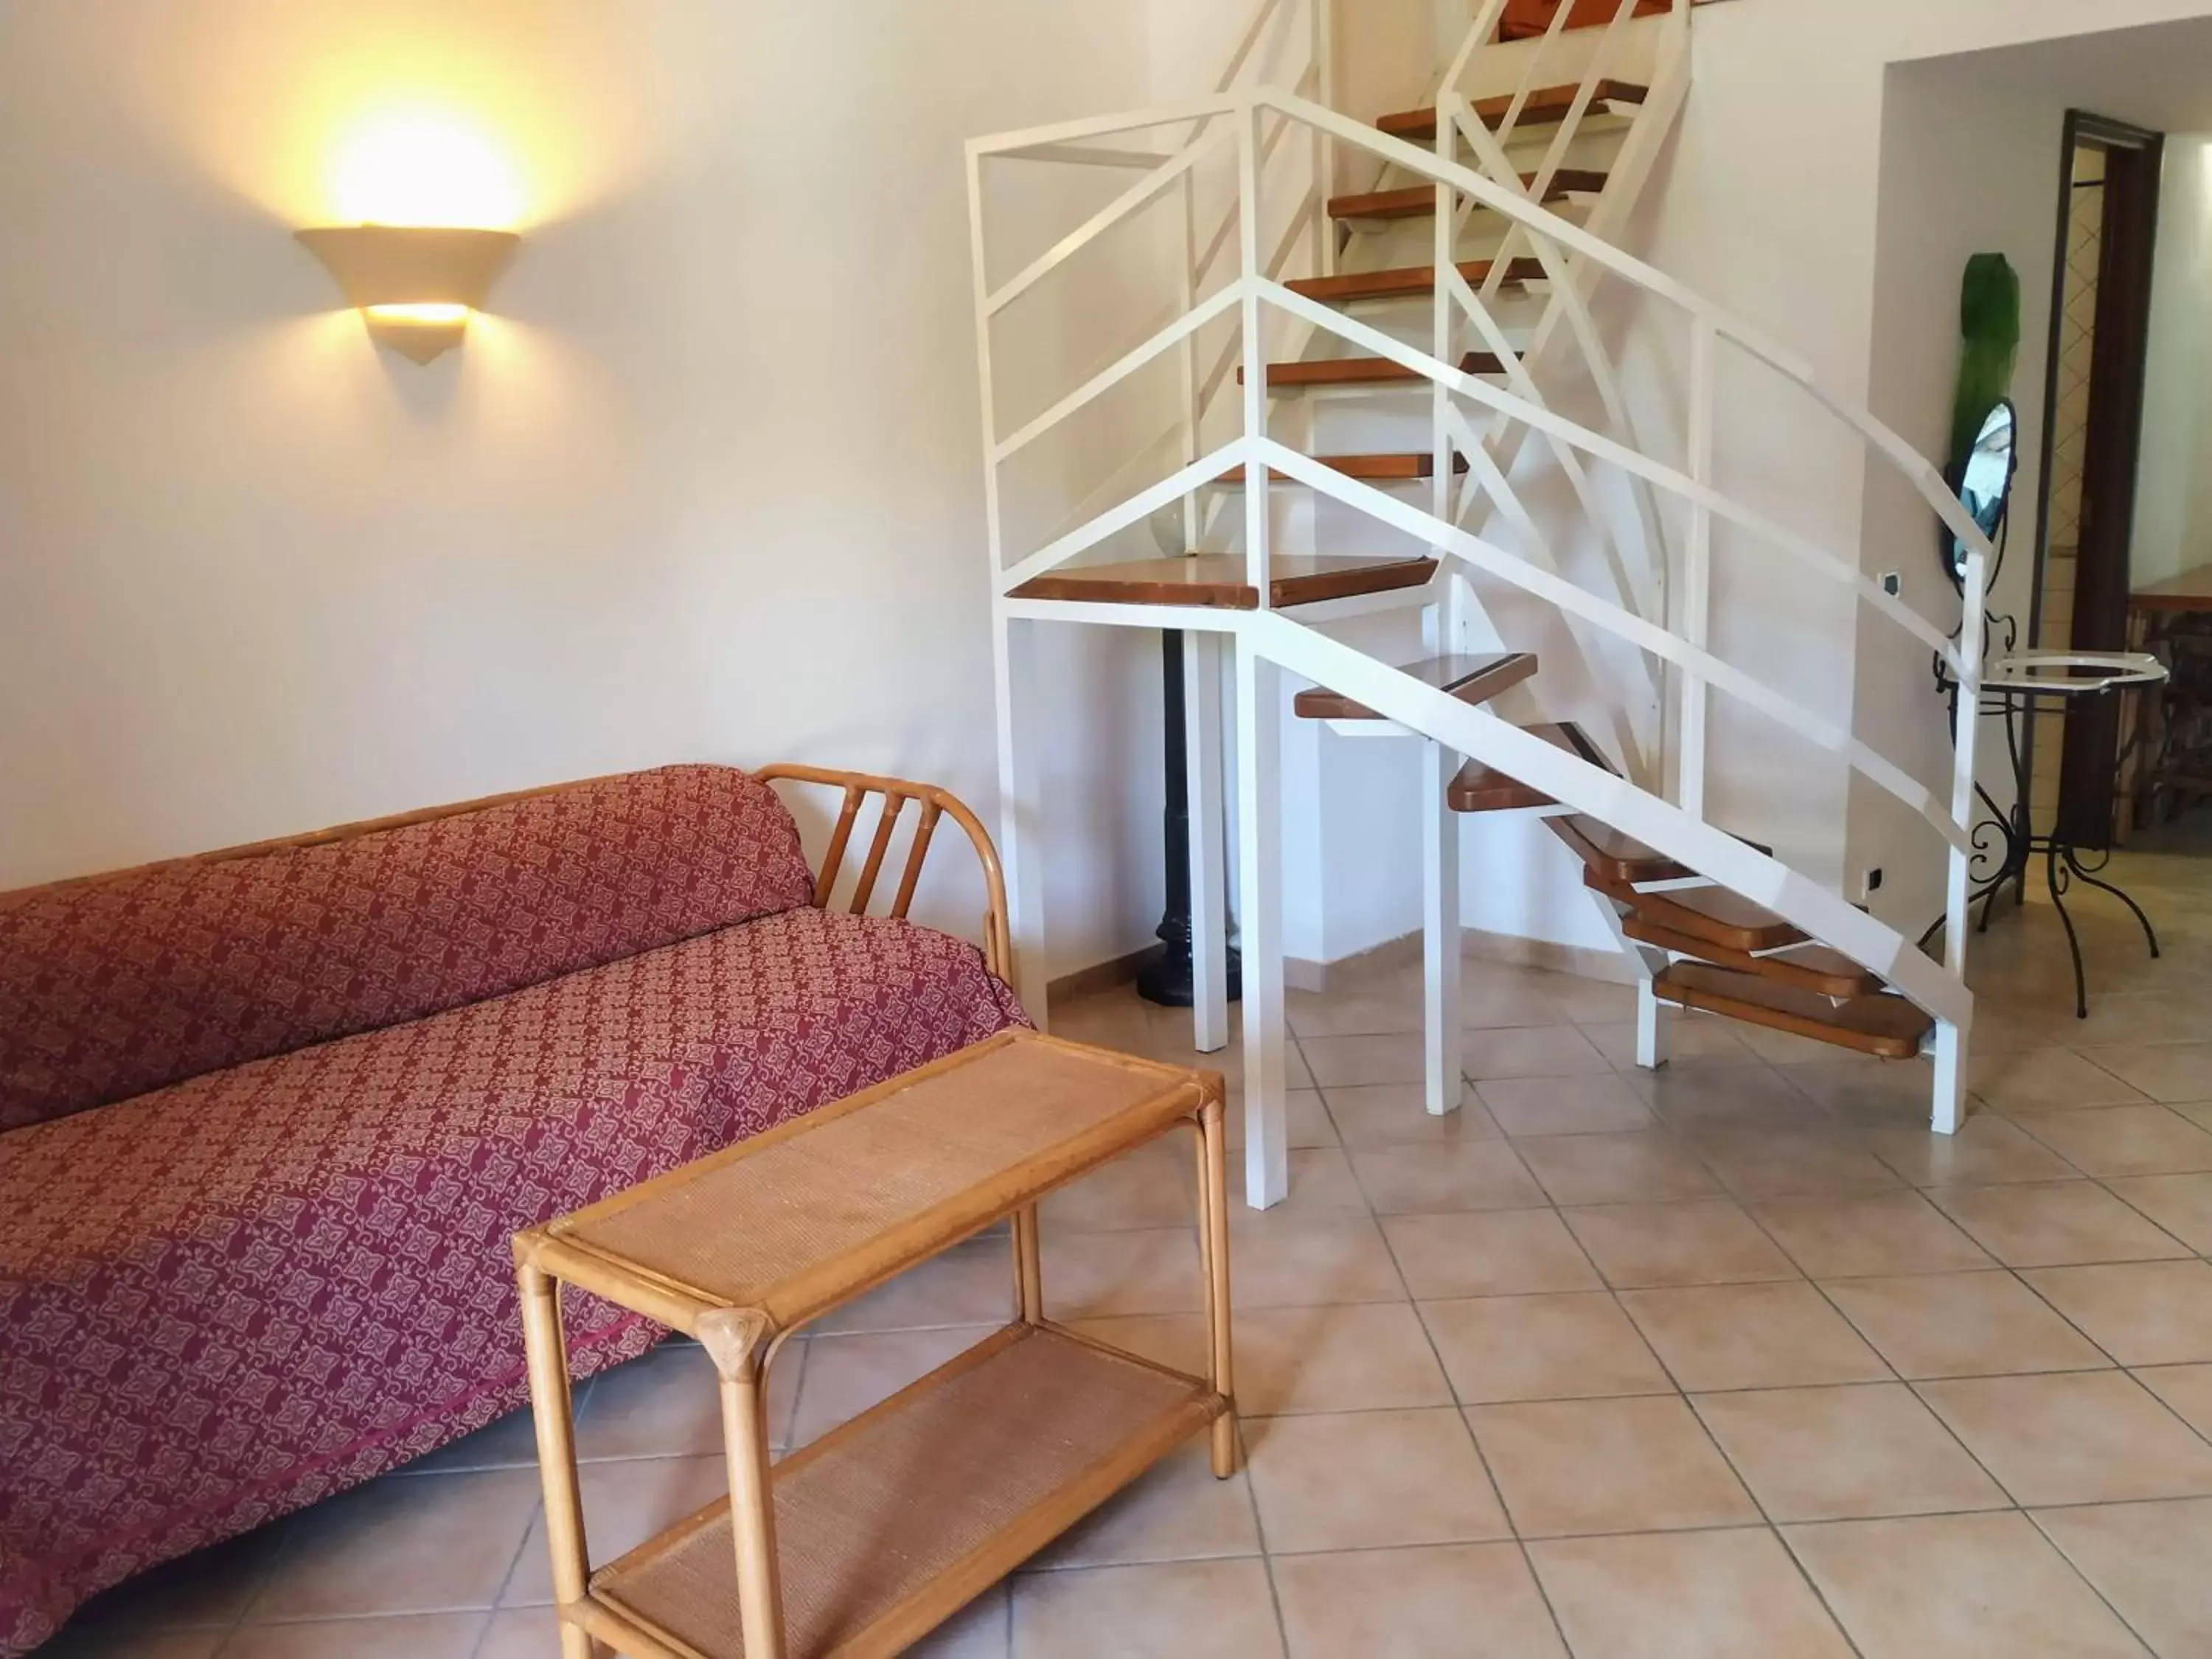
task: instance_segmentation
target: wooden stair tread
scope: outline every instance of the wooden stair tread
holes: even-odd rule
[[[1433,216],[1436,202],[1436,185],[1430,185],[1385,191],[1348,194],[1330,198],[1328,214],[1337,219],[1400,219]],[[1551,204],[1574,193],[1596,193],[1603,190],[1607,174],[1597,170],[1562,168],[1555,174],[1542,200]],[[1533,188],[1536,181],[1534,173],[1522,176],[1523,187]]]
[[[1534,675],[1538,660],[1533,653],[1519,653],[1484,655],[1457,655],[1437,657],[1401,666],[1398,672],[1470,704],[1484,703]],[[1317,687],[1299,693],[1294,700],[1294,712],[1298,717],[1320,720],[1373,720],[1384,717],[1340,693]]]
[[[1579,93],[1579,86],[1571,83],[1540,88],[1530,94],[1516,123],[1516,131],[1528,125],[1553,125],[1565,121]],[[1433,106],[1382,116],[1376,124],[1382,133],[1409,141],[1434,140],[1437,131],[1437,112]],[[1599,82],[1591,100],[1592,107],[1609,102],[1642,103],[1648,95],[1648,87],[1610,79]],[[1479,100],[1473,106],[1477,118],[1492,131],[1498,130],[1511,107],[1510,94]]]
[[[1253,610],[1258,607],[1258,592],[1246,582],[1247,563],[1242,554],[1203,554],[1196,556],[1061,568],[1024,583],[1009,596],[1016,599]],[[1270,604],[1279,608],[1425,585],[1438,568],[1434,559],[1370,558],[1331,556],[1275,556],[1270,565]]]
[[[1887,988],[1884,982],[1844,956],[1825,945],[1809,943],[1763,956],[1737,951],[1661,926],[1639,913],[1623,918],[1623,933],[1633,940],[1827,998],[1847,999],[1879,994]]]
[[[1468,813],[1512,811],[1556,805],[1553,799],[1480,761],[1469,761],[1449,785],[1446,797],[1452,811]],[[1567,722],[1526,726],[1524,731],[1609,772],[1617,770],[1575,723]]]
[[[1913,1059],[1935,1022],[1929,1015],[1900,997],[1887,994],[1860,996],[1838,1004],[1819,995],[1768,979],[1717,967],[1679,963],[1656,977],[1652,988],[1660,1000],[1683,1006],[1701,1009],[1873,1055],[1898,1059]]]
[[[1641,892],[1588,871],[1585,884],[1612,896],[1648,923],[1681,935],[1744,953],[1758,952],[1808,942],[1806,936],[1785,919],[1726,888],[1712,886],[1658,893]]]
[[[1373,356],[1354,356],[1268,365],[1267,381],[1270,390],[1318,387],[1427,383],[1426,378],[1390,359]],[[1503,362],[1495,353],[1468,352],[1459,364],[1461,373],[1470,375],[1501,375],[1505,373]],[[1238,384],[1243,384],[1246,375],[1241,365],[1237,371]]]
[[[1355,479],[1374,482],[1407,482],[1434,477],[1434,454],[1431,452],[1399,452],[1315,457],[1321,465]],[[1246,481],[1246,469],[1242,465],[1222,473],[1213,481],[1217,485],[1242,486]],[[1454,454],[1453,469],[1455,473],[1466,473],[1469,465],[1465,455]],[[1270,478],[1278,483],[1294,483],[1298,482],[1279,470],[1270,469]]]
[[[1431,264],[1342,274],[1333,277],[1295,279],[1285,285],[1293,292],[1322,303],[1342,303],[1414,296],[1432,292],[1436,284],[1436,267]],[[1504,281],[1511,286],[1544,279],[1546,273],[1540,259],[1525,256],[1510,260]],[[1488,282],[1496,261],[1482,259],[1461,263],[1458,269],[1465,280],[1479,289]]]
[[[1547,33],[1559,0],[1514,0],[1501,19],[1498,37],[1503,42],[1540,38]],[[1565,29],[1571,31],[1605,27],[1612,22],[1619,9],[1619,0],[1568,0],[1572,6]],[[1664,15],[1672,9],[1671,0],[1638,0],[1633,15],[1641,18]]]

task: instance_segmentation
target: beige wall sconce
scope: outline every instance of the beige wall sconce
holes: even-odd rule
[[[296,238],[332,273],[349,303],[362,311],[370,336],[421,365],[462,342],[471,312],[480,307],[494,279],[511,257],[520,239],[513,233],[490,230],[368,224],[301,230]]]

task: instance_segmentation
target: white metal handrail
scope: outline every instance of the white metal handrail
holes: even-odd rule
[[[1676,665],[1701,702],[1708,689],[1737,698],[1837,756],[1936,827],[1953,851],[1953,898],[1962,902],[1972,764],[1971,731],[1964,731],[1948,805],[1854,735],[1710,653],[1704,636],[1712,525],[1723,520],[1850,591],[1942,656],[1964,684],[1979,675],[1979,606],[1992,550],[1933,467],[1877,419],[1827,390],[1801,359],[1671,278],[1455,159],[1423,151],[1284,91],[1263,88],[1085,128],[1093,137],[1231,112],[1237,117],[1241,276],[1008,440],[991,433],[993,474],[1000,462],[1235,305],[1242,312],[1244,368],[1243,434],[1071,534],[999,571],[1002,595],[1241,465],[1247,484],[1245,548],[1251,582],[1267,606],[1270,469],[1415,536]],[[1692,324],[1691,469],[1686,474],[1510,390],[1503,390],[1272,281],[1259,252],[1263,118],[1273,112],[1488,207],[1545,245],[1675,306]],[[1440,455],[1468,451],[1474,435],[1453,400],[1464,399],[1676,495],[1692,507],[1688,617],[1679,632],[1606,601],[1447,520],[1338,473],[1267,437],[1263,315],[1273,309],[1401,365],[1438,388]],[[1718,490],[1710,473],[1715,358],[1725,341],[1798,386],[1905,475],[1967,549],[1966,624],[1957,644],[1841,558]],[[1121,199],[1146,198],[1188,171],[1203,137],[1194,137]],[[1691,823],[1703,823],[1701,759],[1677,810]],[[1468,308],[1468,284],[1438,281],[1437,307]],[[1056,264],[1120,219],[1094,224],[1046,258]],[[1963,969],[1963,926],[1954,927],[1947,970],[1954,981]],[[1035,143],[1031,134],[978,142],[973,155]],[[1424,716],[1415,728],[1442,742],[1448,734]],[[979,325],[988,337],[990,307],[979,303]],[[1486,471],[1484,483],[1494,494],[1503,480]]]

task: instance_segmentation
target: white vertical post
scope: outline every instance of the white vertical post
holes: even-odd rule
[[[1199,459],[1201,416],[1197,337],[1186,335],[1178,349],[1182,390],[1183,463],[1188,465]],[[1194,172],[1185,170],[1179,185],[1183,221],[1183,243],[1180,291],[1182,315],[1188,316],[1196,305],[1196,201]],[[1199,497],[1194,490],[1183,497],[1183,552],[1188,555],[1197,551],[1200,531]]]
[[[1694,482],[1709,488],[1713,484],[1715,370],[1717,330],[1702,313],[1694,319],[1690,368],[1689,447],[1690,474]],[[1680,801],[1683,810],[1701,822],[1705,819],[1707,776],[1706,744],[1710,690],[1700,671],[1686,667],[1682,674],[1683,713],[1680,764]],[[1681,633],[1688,643],[1703,650],[1709,646],[1713,514],[1701,499],[1692,503],[1686,559]]]
[[[1463,1089],[1462,980],[1462,867],[1458,817],[1450,808],[1448,792],[1456,769],[1457,755],[1439,744],[1427,741],[1418,745],[1423,769],[1422,807],[1424,845],[1425,1070],[1425,1104],[1429,1115],[1442,1116],[1458,1109]]]
[[[1454,301],[1445,273],[1455,266],[1456,196],[1449,187],[1440,182],[1437,185],[1432,239],[1434,275],[1431,355],[1440,363],[1452,364],[1455,336]],[[1452,509],[1452,444],[1449,419],[1451,397],[1440,381],[1431,385],[1432,453],[1431,514],[1446,525],[1460,522]],[[1452,161],[1456,156],[1455,100],[1452,88],[1447,87],[1438,96],[1435,152],[1440,161]]]
[[[1973,817],[1990,562],[1980,550],[1970,550],[1963,574],[1959,683],[1951,817],[1961,829],[1970,828]],[[1956,1134],[1965,1119],[1970,1032],[1968,1024],[1940,1020],[1936,1031],[1935,1071],[1931,1123],[1936,1133]],[[1945,969],[1963,988],[1970,933],[1971,854],[1954,845],[1947,873]]]
[[[1335,186],[1335,141],[1332,136],[1319,128],[1314,130],[1314,156],[1316,224],[1320,246],[1319,272],[1323,277],[1336,275],[1339,258],[1337,229],[1327,210]],[[1316,102],[1333,112],[1335,108],[1335,0],[1312,0],[1314,40],[1313,48],[1317,70]]]
[[[1236,646],[1243,990],[1243,1054],[1247,1201],[1253,1208],[1267,1209],[1287,1196],[1288,1183],[1285,1006],[1283,969],[1280,766],[1281,728],[1281,669],[1261,655],[1249,634],[1238,633]]]
[[[1637,981],[1636,1064],[1641,1068],[1653,1071],[1671,1060],[1671,1021],[1668,1009],[1656,998],[1653,981],[1648,973]]]
[[[1229,1043],[1227,981],[1227,907],[1223,780],[1222,635],[1194,629],[1184,635],[1183,665],[1187,728],[1187,773],[1190,846],[1190,900],[1194,984],[1194,1045],[1200,1053],[1215,1053]]]
[[[994,618],[994,672],[1000,801],[999,848],[1007,892],[1009,929],[1014,953],[1014,988],[1024,1010],[1042,1030],[1048,1025],[1042,849],[1042,805],[1032,733],[1024,731],[1039,705],[1034,657],[1036,623],[1010,618],[1000,609]]]
[[[1260,292],[1261,276],[1260,168],[1261,107],[1247,94],[1238,112],[1239,222],[1243,340],[1244,437],[1254,446],[1267,431],[1267,370]],[[1246,525],[1248,582],[1257,590],[1259,608],[1272,609],[1269,556],[1270,526],[1270,467],[1255,453],[1246,464]]]

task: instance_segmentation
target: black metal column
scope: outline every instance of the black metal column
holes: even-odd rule
[[[1177,629],[1162,633],[1165,776],[1164,840],[1166,908],[1157,934],[1162,943],[1139,966],[1137,982],[1140,996],[1165,1007],[1189,1007],[1195,1000],[1190,882],[1190,834],[1184,668],[1184,635]],[[1228,999],[1233,1002],[1241,1000],[1241,957],[1232,947],[1227,951]]]

